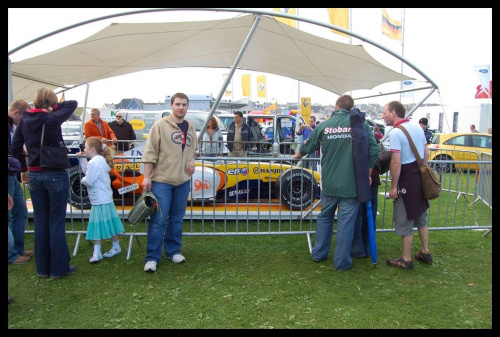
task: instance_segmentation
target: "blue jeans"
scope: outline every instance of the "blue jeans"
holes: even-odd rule
[[[352,260],[350,254],[354,231],[354,227],[357,216],[359,205],[357,198],[344,198],[332,197],[321,194],[321,211],[317,218],[316,225],[315,244],[312,250],[312,257],[314,261],[320,261],[326,259],[330,248],[333,231],[333,225],[336,209],[338,204],[337,219],[337,234],[335,243],[335,247],[333,263],[336,270],[346,270],[352,268]]]
[[[28,212],[25,199],[24,199],[21,186],[16,176],[8,176],[8,192],[13,199],[14,203],[12,210],[8,211],[8,225],[14,238],[14,245],[8,255],[8,262],[9,264],[13,262],[21,255],[25,252],[24,243],[25,227],[28,221]]]
[[[10,256],[10,253],[14,245],[14,240],[10,227],[8,227],[8,252]]]
[[[182,241],[182,233],[183,219],[186,212],[188,195],[190,191],[191,181],[190,180],[178,186],[152,181],[151,190],[157,198],[160,209],[151,216],[147,235],[147,254],[145,258],[146,262],[151,261],[160,262],[162,257],[162,241],[166,256],[170,258],[174,255],[180,253]]]
[[[361,203],[357,216],[355,228],[353,241],[351,249],[351,257],[363,257],[368,255],[371,256],[369,241],[368,231],[367,208],[366,203]],[[371,186],[371,196],[372,212],[374,227],[376,230],[376,219],[378,204],[378,185],[373,185],[375,186]]]
[[[66,231],[65,227],[66,219],[67,202],[69,194],[69,179],[68,171],[29,172],[29,184],[34,214],[35,256],[37,276],[62,276],[69,273],[70,254],[66,238]]]

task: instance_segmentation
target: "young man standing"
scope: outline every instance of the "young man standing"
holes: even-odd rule
[[[426,211],[429,207],[428,200],[424,198],[421,174],[407,136],[398,126],[402,125],[408,132],[414,143],[423,162],[423,166],[428,164],[428,157],[427,144],[423,129],[405,119],[406,108],[398,101],[392,101],[385,105],[382,114],[387,126],[394,126],[389,135],[391,158],[390,168],[391,178],[391,188],[389,194],[389,198],[394,200],[393,218],[396,234],[401,236],[403,253],[399,259],[387,259],[388,265],[405,269],[413,269],[413,261],[411,257],[411,250],[413,238],[413,227],[417,227],[422,249],[413,257],[425,263],[432,263],[432,257],[428,245],[428,224]]]
[[[191,177],[195,171],[195,159],[198,146],[197,136],[194,124],[184,119],[189,107],[189,98],[183,93],[177,93],[171,97],[171,104],[172,114],[156,121],[149,132],[141,161],[144,165],[143,190],[154,192],[159,204],[159,210],[151,216],[147,236],[147,254],[145,258],[146,263],[144,268],[144,272],[155,272],[157,264],[162,260],[162,245],[165,252],[165,257],[175,263],[185,263],[185,258],[180,252],[181,248],[183,219],[186,213],[187,201],[191,186]]]
[[[234,111],[234,121],[230,125],[228,129],[227,140],[227,146],[229,151],[228,156],[231,157],[246,157],[248,148],[250,147],[250,143],[253,139],[251,133],[250,127],[243,121],[243,113],[240,111]]]

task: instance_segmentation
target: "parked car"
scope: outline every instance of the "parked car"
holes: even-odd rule
[[[435,133],[429,145],[429,160],[467,161],[479,161],[483,152],[492,154],[492,135],[484,133]],[[469,169],[469,163],[456,164],[452,163],[433,163],[432,165],[435,170],[439,172],[450,172],[454,169]],[[476,164],[470,163],[470,170],[476,170]]]

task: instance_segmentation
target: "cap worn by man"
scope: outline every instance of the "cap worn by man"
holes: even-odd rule
[[[428,124],[428,119],[426,118],[421,118],[419,121],[420,124],[423,124],[427,126]]]

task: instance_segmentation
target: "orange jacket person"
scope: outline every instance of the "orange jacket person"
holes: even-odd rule
[[[101,141],[109,146],[112,144],[108,141],[111,140],[113,144],[116,144],[117,140],[116,136],[113,131],[109,126],[108,123],[100,118],[100,111],[96,108],[91,109],[91,119],[86,122],[84,126],[84,132],[87,139],[93,136],[100,137]]]

